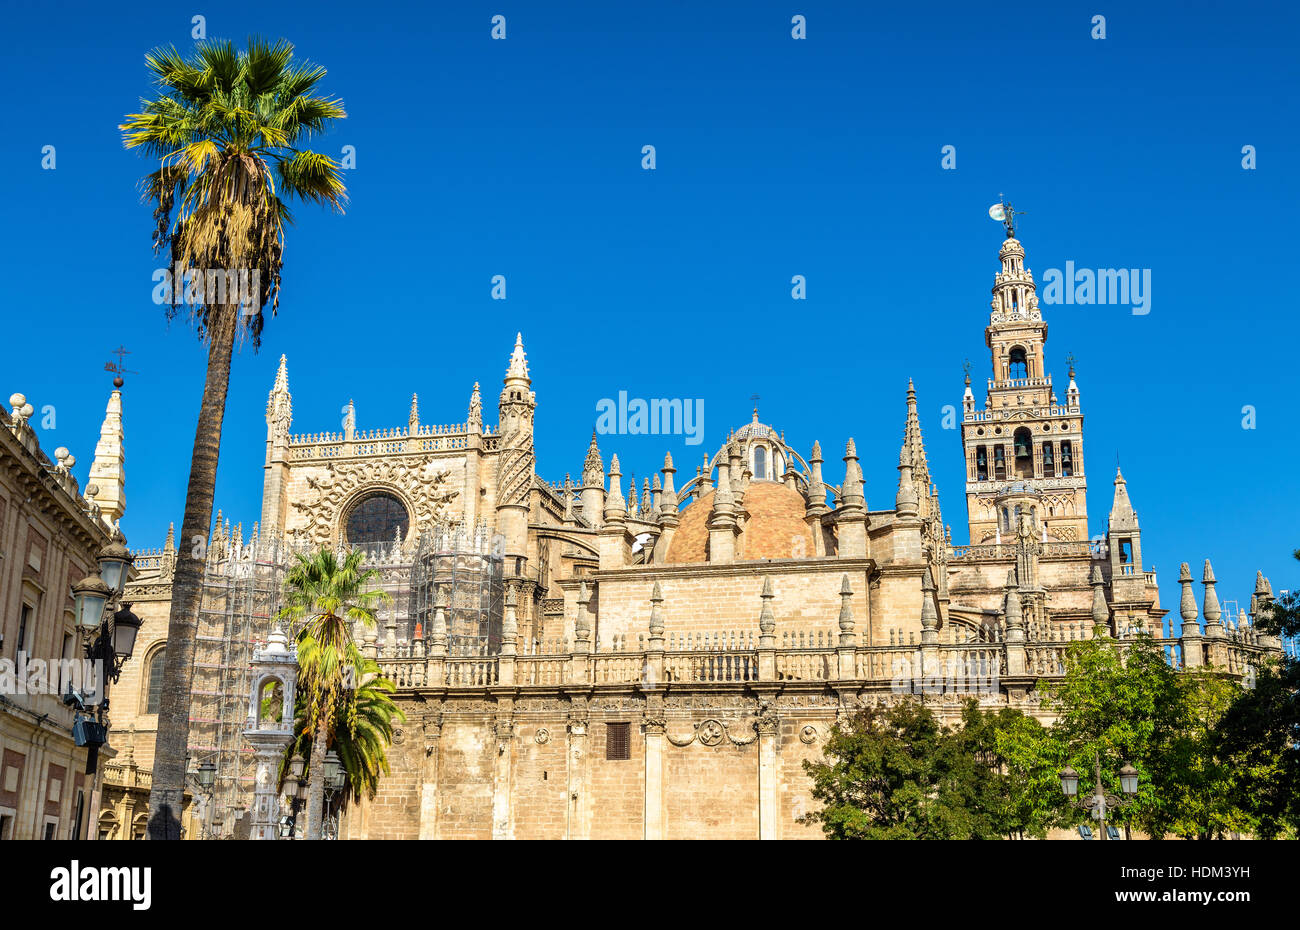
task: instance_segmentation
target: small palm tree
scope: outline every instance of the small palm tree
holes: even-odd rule
[[[375,606],[393,601],[386,591],[372,586],[380,579],[378,571],[363,568],[364,552],[355,548],[339,559],[333,551],[324,547],[312,554],[300,554],[285,578],[285,605],[278,615],[294,624],[298,646],[299,683],[305,731],[311,734],[309,765],[307,839],[320,839],[323,819],[324,781],[324,757],[338,729],[339,712],[352,700],[347,693],[357,684],[354,673],[365,669],[352,638],[353,625],[375,626]]]
[[[392,743],[394,723],[405,721],[405,716],[392,697],[396,690],[396,684],[380,675],[380,666],[375,660],[366,658],[353,643],[349,649],[348,663],[359,686],[347,692],[337,711],[331,748],[335,750],[348,777],[348,784],[353,801],[375,797],[382,777],[391,772],[386,750]],[[306,759],[312,756],[312,730],[308,723],[307,702],[299,691],[296,710],[295,740],[286,751],[281,770],[281,781],[286,776],[292,755],[299,755]]]
[[[190,686],[204,562],[203,542],[209,539],[220,442],[234,341],[243,333],[258,347],[267,300],[274,315],[278,302],[285,225],[293,221],[286,201],[295,198],[341,210],[347,196],[338,165],[331,158],[299,147],[299,142],[346,115],[340,102],[313,94],[326,69],[293,59],[293,46],[282,40],[272,44],[252,37],[242,52],[227,41],[201,43],[189,60],[174,48],[153,50],[145,59],[160,92],[121,124],[126,148],[141,148],[160,165],[141,182],[145,201],[155,204],[154,251],[168,253],[173,270],[197,276],[204,285],[191,287],[185,309],[208,348],[207,369],[192,455],[170,610],[150,808],[150,839],[179,839],[190,712]],[[183,281],[173,279],[168,317],[173,317],[183,299]]]

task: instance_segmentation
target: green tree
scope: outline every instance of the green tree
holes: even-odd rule
[[[1012,715],[988,723],[972,701],[964,712],[973,729],[943,727],[928,708],[918,702],[908,701],[887,709],[867,708],[855,715],[846,727],[834,726],[825,748],[825,760],[804,762],[804,769],[812,777],[812,794],[823,806],[802,818],[802,822],[820,824],[825,834],[832,839],[992,839],[1022,831],[1013,807],[1005,802],[1005,776],[1000,771],[993,734],[998,726],[1011,723]]]
[[[384,590],[371,586],[379,580],[378,571],[363,568],[364,552],[358,549],[350,550],[341,560],[327,547],[308,555],[300,554],[285,578],[285,604],[279,615],[294,624],[298,646],[299,692],[303,702],[304,729],[311,734],[307,807],[307,839],[319,839],[323,828],[324,758],[338,729],[340,711],[351,699],[348,692],[359,683],[353,675],[366,667],[358,662],[352,632],[357,623],[367,628],[375,626],[375,607],[393,600]]]
[[[174,48],[155,49],[144,59],[159,91],[121,125],[126,148],[140,148],[160,165],[141,182],[145,200],[155,205],[154,251],[167,254],[171,268],[198,275],[187,301],[182,280],[172,280],[169,319],[182,303],[208,349],[207,368],[193,446],[179,549],[173,584],[150,804],[150,839],[179,839],[190,712],[190,686],[205,553],[202,547],[209,538],[219,450],[234,341],[243,332],[258,346],[268,299],[274,316],[278,303],[285,225],[292,222],[287,201],[295,198],[341,210],[346,195],[337,164],[329,157],[298,147],[301,141],[346,115],[340,103],[312,93],[326,70],[293,60],[293,46],[282,40],[272,44],[250,37],[247,49],[238,52],[230,42],[203,42],[188,59]]]
[[[1050,732],[1033,718],[1016,709],[1006,707],[984,711],[973,698],[963,705],[961,728],[954,735],[960,751],[979,762],[989,776],[979,780],[987,788],[978,798],[979,807],[989,815],[998,835],[1010,838],[1043,837],[1059,815],[1061,793],[1055,772],[1045,770],[1041,763],[1043,748],[1050,739]]]
[[[405,716],[392,697],[397,688],[392,681],[381,676],[379,663],[363,655],[354,642],[348,645],[347,663],[351,668],[350,676],[359,683],[357,688],[345,690],[337,708],[330,748],[337,752],[348,779],[348,784],[353,801],[375,797],[382,777],[391,772],[386,750],[392,743],[394,723],[405,721]],[[312,758],[312,730],[308,721],[308,700],[303,691],[297,695],[295,718],[295,739],[286,752],[281,774],[283,780],[291,757],[298,753],[305,759]]]
[[[1300,835],[1300,664],[1295,657],[1284,655],[1257,668],[1253,686],[1242,691],[1218,721],[1210,736],[1218,761],[1233,773],[1231,795],[1234,803],[1252,816],[1256,834],[1264,838],[1293,837]],[[1294,638],[1300,634],[1300,595],[1293,593],[1269,603],[1260,578],[1257,587],[1256,628],[1265,635]],[[1292,555],[1300,561],[1300,549]]]
[[[1171,745],[1185,718],[1177,671],[1169,665],[1162,648],[1146,635],[1122,646],[1106,635],[1071,643],[1066,652],[1066,676],[1047,690],[1047,707],[1058,715],[1051,731],[1055,746],[1044,747],[1048,753],[1044,760],[1062,761],[1081,773],[1081,792],[1090,787],[1096,758],[1100,759],[1103,783],[1106,791],[1120,796],[1118,770],[1128,761],[1139,771],[1139,791],[1128,806],[1114,812],[1110,822],[1128,827],[1138,822],[1160,823],[1165,815],[1159,809],[1169,801],[1156,787],[1169,777]],[[1081,809],[1062,808],[1063,823],[1081,823],[1087,816]]]

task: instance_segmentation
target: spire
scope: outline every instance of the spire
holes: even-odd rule
[[[896,511],[899,517],[915,517],[918,513],[918,501],[912,474],[912,468],[905,445],[900,451],[900,455],[898,468],[900,473],[896,503]]]
[[[839,646],[844,647],[852,647],[854,643],[854,635],[855,621],[853,616],[851,603],[852,591],[847,574],[843,574],[840,593],[841,601],[841,607],[838,622],[840,631]]]
[[[905,427],[904,446],[908,454],[911,465],[917,476],[928,484],[928,463],[924,446],[918,412],[916,394],[913,382],[909,377],[907,396],[907,418]]]
[[[1203,577],[1204,595],[1202,611],[1205,621],[1205,636],[1210,637],[1222,635],[1221,609],[1215,586],[1216,582],[1210,560],[1206,559],[1204,565]]]
[[[88,479],[87,492],[91,483],[98,487],[91,498],[100,508],[103,519],[111,525],[120,520],[125,510],[124,450],[123,445],[124,438],[121,389],[115,388],[110,394]]]
[[[521,332],[517,336],[516,342],[511,355],[505,379],[505,384],[510,385],[515,382],[519,382],[526,386],[531,384]]]
[[[408,419],[408,427],[410,435],[414,435],[418,432],[419,424],[418,395],[413,392]]]
[[[759,620],[760,635],[759,640],[761,648],[775,648],[775,630],[776,622],[771,602],[774,596],[770,577],[765,577],[760,596],[762,600],[762,605]]]
[[[287,441],[289,428],[292,420],[292,404],[288,381],[286,356],[282,354],[279,363],[273,386],[269,393],[266,411],[266,419],[268,427],[268,439],[274,440]]]
[[[664,464],[662,471],[664,476],[661,497],[661,513],[666,514],[676,514],[678,510],[678,502],[674,484],[674,475],[676,470],[673,465],[671,454],[669,451],[665,456]]]
[[[843,459],[846,465],[845,478],[842,491],[842,498],[843,506],[848,507],[865,509],[864,482],[862,471],[859,463],[854,440],[850,437],[846,444],[846,451]]]
[[[1137,531],[1139,527],[1136,514],[1132,507],[1126,487],[1126,482],[1118,466],[1114,484],[1115,488],[1113,503],[1108,522],[1109,532],[1126,531]]]
[[[661,605],[664,600],[659,582],[655,580],[650,597],[651,609],[649,624],[649,636],[652,650],[662,650],[664,633],[665,630]]]
[[[289,393],[289,385],[287,373],[287,356],[282,354],[279,361],[276,375],[271,393]]]
[[[467,421],[468,427],[472,430],[481,430],[482,426],[482,406],[479,382],[475,381],[473,387],[469,407]]]
[[[627,503],[623,495],[620,484],[621,474],[618,458],[616,454],[611,457],[609,476],[609,492],[606,498],[604,513],[604,517],[606,524],[616,523],[621,524],[625,522],[627,513]]]
[[[1004,605],[1004,619],[1007,630],[1023,628],[1023,612],[1015,572],[1013,568],[1009,573],[1006,586]]]
[[[351,440],[355,433],[356,418],[354,401],[350,398],[345,407],[345,415],[343,423],[345,438]]]
[[[1179,583],[1181,587],[1180,612],[1182,623],[1181,635],[1185,637],[1189,636],[1198,637],[1202,634],[1198,620],[1198,612],[1192,587],[1193,580],[1188,563],[1184,562],[1180,567]]]
[[[597,435],[595,430],[593,429],[582,472],[582,482],[584,487],[603,487],[605,477],[603,464],[597,442]]]
[[[938,643],[938,619],[934,602],[935,587],[930,569],[928,565],[924,571],[922,581],[922,595],[921,614],[922,644]]]
[[[811,475],[807,495],[808,502],[807,511],[810,515],[824,513],[827,509],[825,502],[826,490],[822,476],[822,452],[819,442],[815,441],[811,454],[808,461],[811,468]]]

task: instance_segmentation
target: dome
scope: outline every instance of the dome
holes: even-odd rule
[[[744,508],[749,515],[743,534],[737,541],[742,560],[811,557],[815,551],[812,533],[805,522],[805,500],[801,493],[775,481],[751,481],[744,496]],[[671,542],[665,559],[666,563],[704,562],[708,560],[707,551],[709,534],[708,525],[715,492],[709,491],[693,502],[681,512],[679,525]]]

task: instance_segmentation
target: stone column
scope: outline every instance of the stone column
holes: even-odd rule
[[[838,678],[842,680],[856,678],[855,660],[856,650],[855,624],[851,604],[852,592],[847,574],[842,576],[841,595],[841,607],[839,616],[838,671]]]
[[[666,839],[665,831],[664,786],[664,736],[666,727],[661,708],[648,709],[644,722],[644,761],[645,783],[644,818],[644,839],[649,840]]]
[[[768,682],[776,680],[775,659],[776,639],[775,634],[776,622],[771,603],[774,597],[770,577],[766,577],[761,594],[762,604],[759,621],[760,633],[758,647],[758,680]]]
[[[517,597],[514,585],[507,585],[502,633],[502,643],[498,661],[498,683],[502,686],[510,686],[514,685],[517,641]]]
[[[513,720],[507,716],[499,716],[496,720],[494,726],[497,749],[493,777],[493,805],[492,838],[496,840],[505,840],[514,838],[511,804],[511,781],[514,751]]]
[[[777,748],[778,720],[768,701],[761,701],[759,715],[755,725],[758,735],[759,770],[758,775],[759,819],[759,840],[773,840],[779,838],[778,800],[779,796],[779,770]]]
[[[577,840],[588,839],[590,835],[587,815],[586,778],[588,743],[588,719],[585,698],[574,697],[568,721],[568,757],[567,761],[568,791],[567,807],[568,811],[567,838]]]
[[[440,755],[440,742],[442,723],[441,712],[425,715],[423,726],[425,740],[420,802],[419,827],[418,835],[421,840],[438,838],[438,806],[437,802]]]

